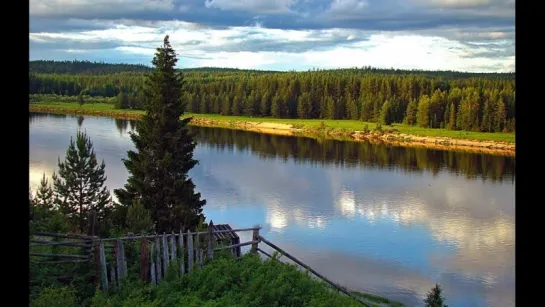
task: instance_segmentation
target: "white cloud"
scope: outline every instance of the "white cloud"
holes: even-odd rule
[[[426,3],[432,6],[438,7],[449,8],[466,8],[477,7],[491,4],[494,0],[420,0],[421,2]]]
[[[30,0],[29,5],[29,16],[64,16],[68,15],[75,16],[85,16],[93,14],[99,14],[104,12],[104,8],[107,7],[112,11],[136,12],[155,11],[169,12],[175,8],[175,0],[150,1],[146,0],[80,0],[76,1],[66,0]]]
[[[204,5],[208,8],[218,8],[223,10],[242,11],[261,14],[277,14],[286,13],[290,12],[290,8],[295,2],[295,0],[206,0]]]
[[[41,46],[55,46],[60,43],[69,42],[67,49],[76,49],[85,50],[77,44],[93,44],[95,49],[103,48],[115,50],[131,55],[152,57],[156,47],[160,45],[165,34],[169,34],[174,48],[180,56],[194,58],[183,63],[200,66],[211,66],[262,69],[263,68],[300,69],[305,70],[312,67],[325,68],[353,67],[369,66],[387,68],[436,70],[491,71],[514,71],[514,56],[506,52],[507,56],[495,56],[498,50],[510,50],[509,44],[500,44],[505,41],[510,42],[506,33],[492,31],[474,32],[445,32],[449,38],[429,35],[424,36],[406,33],[384,32],[371,34],[367,31],[343,29],[311,30],[283,30],[263,28],[259,26],[243,27],[232,27],[224,29],[203,28],[196,24],[176,21],[169,21],[140,26],[119,24],[108,29],[76,32],[44,33],[29,33],[29,40]],[[463,44],[455,39],[461,37],[471,39],[485,39],[495,41],[496,45]],[[287,48],[290,46],[304,46],[300,48]],[[362,40],[365,36],[369,40]]]

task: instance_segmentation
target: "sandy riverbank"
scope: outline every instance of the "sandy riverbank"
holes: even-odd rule
[[[292,124],[250,121],[216,120],[194,116],[190,124],[196,126],[215,127],[219,127],[279,135],[293,135],[309,137],[332,139],[346,139],[358,141],[369,141],[373,143],[383,143],[406,147],[424,147],[432,149],[452,150],[467,151],[510,156],[515,156],[516,143],[459,139],[444,137],[421,136],[392,132],[380,133],[372,132],[366,133],[362,131],[342,131],[331,129],[324,131],[314,128],[295,128]],[[76,114],[129,119],[138,119],[142,116],[142,112],[134,111],[124,112],[81,109],[66,109],[33,105],[29,105],[29,111],[33,112],[67,114]]]

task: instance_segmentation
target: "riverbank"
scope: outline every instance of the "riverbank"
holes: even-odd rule
[[[192,116],[191,125],[200,126],[229,128],[271,134],[304,136],[318,138],[366,141],[391,144],[395,146],[412,147],[422,147],[449,150],[458,150],[510,156],[515,156],[515,133],[487,133],[460,131],[455,131],[444,129],[429,129],[406,125],[398,124],[391,126],[383,126],[381,131],[377,131],[376,123],[367,123],[350,120],[311,120],[243,117],[235,116],[225,116],[214,114],[186,114],[185,117]],[[128,119],[139,119],[145,112],[137,110],[121,110],[113,109],[113,105],[107,104],[86,104],[82,106],[72,103],[36,103],[29,105],[29,111],[33,112],[67,114],[75,114],[99,116]]]

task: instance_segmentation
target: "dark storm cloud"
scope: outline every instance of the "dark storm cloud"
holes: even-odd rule
[[[125,0],[106,5],[101,5],[105,0],[94,2],[89,0],[81,1],[77,5],[53,0],[31,0],[30,21],[32,32],[44,31],[39,27],[55,30],[55,20],[59,26],[58,30],[69,27],[75,28],[80,27],[99,28],[109,20],[129,19],[143,22],[177,20],[196,23],[213,27],[246,26],[258,23],[267,28],[288,29],[307,29],[348,28],[385,31],[432,29],[446,26],[461,28],[467,27],[514,26],[514,7],[505,1],[489,1],[475,0],[478,6],[469,5],[473,1],[465,0],[458,1],[450,0],[371,0],[367,1],[357,0],[266,0],[214,0],[155,1],[147,0]],[[66,22],[68,18],[96,21],[88,23]],[[452,3],[464,3],[463,10]]]

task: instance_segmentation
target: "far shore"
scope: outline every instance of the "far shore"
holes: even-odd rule
[[[399,124],[382,127],[382,133],[374,131],[377,123],[369,123],[347,120],[309,120],[230,116],[225,116],[214,114],[187,114],[183,117],[192,117],[190,124],[195,126],[218,127],[250,131],[269,134],[302,136],[316,138],[361,141],[390,144],[394,146],[413,147],[423,147],[434,149],[479,152],[490,154],[509,156],[515,156],[515,133],[482,133],[476,132],[454,131],[443,129],[428,129]],[[29,112],[102,116],[125,119],[140,119],[144,112],[139,110],[123,110],[115,109],[109,104],[85,104],[81,106],[75,103],[35,103],[29,105]],[[370,131],[364,133],[365,125]]]

